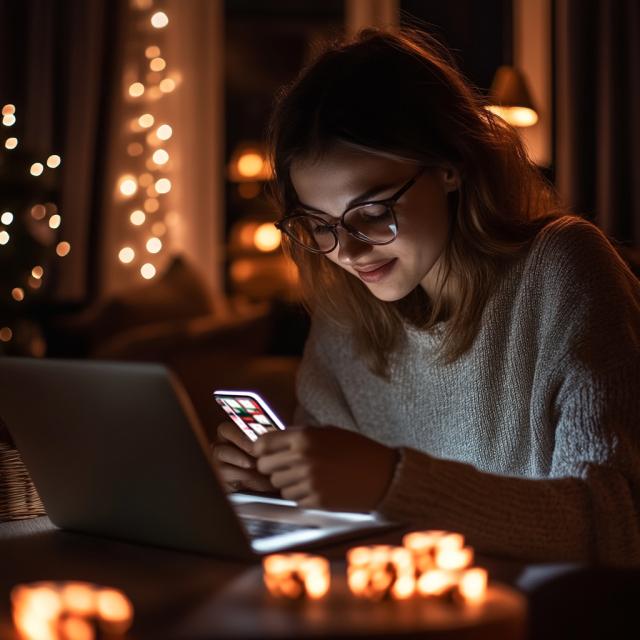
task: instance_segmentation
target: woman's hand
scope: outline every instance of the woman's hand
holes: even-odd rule
[[[253,452],[258,457],[257,470],[269,477],[273,486],[279,489],[283,498],[296,501],[301,507],[340,510],[370,511],[375,509],[390,484],[395,468],[397,457],[395,450],[359,434],[335,427],[291,427],[284,431],[263,434],[253,446]]]
[[[213,446],[213,461],[219,472],[224,482],[226,491],[230,492],[245,489],[256,491],[273,492],[274,488],[268,477],[256,470],[256,456],[254,452],[255,444],[246,437],[233,422],[223,422],[218,426],[217,433],[220,442]]]

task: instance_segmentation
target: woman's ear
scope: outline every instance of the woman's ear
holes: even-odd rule
[[[440,167],[438,171],[444,189],[446,193],[458,190],[461,184],[460,172],[453,166]]]

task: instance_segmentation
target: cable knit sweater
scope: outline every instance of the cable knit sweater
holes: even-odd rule
[[[394,477],[378,508],[383,515],[421,527],[461,531],[479,551],[529,561],[579,561],[621,566],[640,564],[640,284],[596,226],[569,215],[545,226],[522,256],[514,260],[484,308],[480,329],[470,350],[452,364],[437,363],[435,354],[443,325],[428,333],[407,326],[407,343],[392,356],[389,382],[373,374],[354,352],[349,333],[315,317],[297,379],[297,424],[333,425],[356,431],[397,449],[400,454]]]

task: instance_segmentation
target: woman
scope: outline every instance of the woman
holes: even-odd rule
[[[315,60],[278,99],[268,134],[274,165],[274,197],[283,217],[278,224],[287,250],[299,268],[304,294],[314,318],[298,377],[299,408],[292,428],[251,443],[231,424],[220,425],[215,457],[229,489],[274,490],[306,507],[378,511],[390,518],[417,526],[462,531],[478,550],[528,560],[577,560],[619,565],[640,563],[640,401],[640,285],[600,231],[590,223],[564,213],[551,189],[530,161],[515,131],[487,110],[476,92],[463,79],[445,50],[425,34],[407,29],[394,33],[365,29],[353,42],[335,46]]]

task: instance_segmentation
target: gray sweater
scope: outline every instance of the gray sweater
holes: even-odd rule
[[[399,464],[378,509],[384,515],[419,527],[461,531],[478,551],[529,561],[582,561],[616,565],[640,565],[640,285],[601,232],[591,223],[567,216],[544,227],[525,254],[513,262],[484,309],[480,330],[470,350],[452,364],[437,363],[434,356],[443,325],[428,333],[407,326],[407,343],[392,356],[390,382],[375,376],[356,355],[348,333],[315,317],[297,379],[297,424],[332,425],[356,431],[399,450]]]

